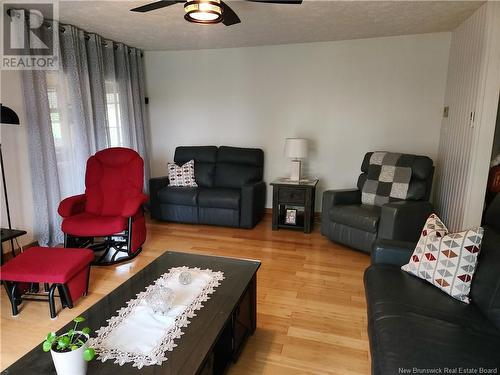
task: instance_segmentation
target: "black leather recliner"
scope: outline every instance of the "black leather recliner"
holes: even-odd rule
[[[149,185],[151,217],[155,219],[166,221],[227,226],[247,228],[253,228],[261,219],[265,210],[266,186],[263,180],[263,173],[264,155],[261,149],[207,146],[185,146],[176,148],[174,162],[180,165],[190,160],[195,160],[195,177],[198,187],[194,188],[186,187],[168,187],[168,177],[159,177],[150,179]]]
[[[500,194],[486,212],[485,221],[486,225],[476,271],[472,281],[470,297],[472,302],[467,304],[454,299],[429,283],[401,270],[400,266],[407,263],[414,249],[416,244],[382,240],[377,242],[372,253],[372,265],[365,271],[364,280],[368,312],[368,326],[372,363],[372,374],[377,375],[413,373],[413,368],[422,369],[435,369],[434,373],[446,373],[445,368],[451,369],[448,373],[497,374],[500,368]],[[411,370],[403,373],[402,369]]]
[[[361,191],[366,180],[370,158],[373,152],[369,152],[365,156],[361,168],[362,172],[358,179],[357,189],[339,190],[332,190],[323,192],[321,226],[321,233],[334,241],[365,252],[371,252],[375,239],[380,238],[407,241],[417,241],[420,234],[419,230],[433,210],[433,206],[429,201],[434,170],[432,160],[425,156],[414,156],[412,167],[412,176],[410,181],[407,200],[388,203],[382,206],[364,205],[361,201]]]

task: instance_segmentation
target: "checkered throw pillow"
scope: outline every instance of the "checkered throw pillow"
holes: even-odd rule
[[[407,196],[408,190],[412,174],[411,166],[415,156],[397,153],[381,152],[374,152],[371,156],[367,174],[367,178],[362,189],[362,204],[381,206],[392,201],[406,200]]]
[[[198,186],[195,180],[194,167],[194,160],[190,160],[181,166],[179,166],[173,163],[168,163],[167,167],[168,171],[169,185],[167,186],[188,187],[196,187]]]
[[[472,278],[476,268],[479,253],[484,229],[480,227],[458,233],[449,234],[447,228],[436,215],[432,214],[427,220],[422,231],[420,238],[408,264],[404,265],[401,269],[432,284],[459,301],[470,303],[469,296]]]

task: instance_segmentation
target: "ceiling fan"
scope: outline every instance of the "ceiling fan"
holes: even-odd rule
[[[240,23],[241,21],[234,11],[224,2],[220,0],[161,0],[132,9],[130,10],[134,12],[148,12],[179,3],[184,3],[185,14],[184,18],[189,22],[205,24],[213,24],[221,22],[226,26],[229,26]],[[280,4],[301,4],[303,0],[245,0],[254,2]]]

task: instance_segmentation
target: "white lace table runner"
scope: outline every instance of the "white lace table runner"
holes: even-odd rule
[[[207,301],[216,288],[224,278],[223,272],[215,272],[209,269],[203,270],[197,268],[177,267],[171,269],[156,280],[143,291],[137,294],[136,298],[128,301],[127,306],[117,310],[118,315],[108,319],[108,325],[96,331],[98,336],[90,340],[89,345],[95,349],[99,359],[103,362],[109,359],[114,359],[114,363],[122,365],[128,362],[133,362],[133,366],[140,368],[151,365],[158,365],[167,360],[165,353],[173,350],[176,345],[173,340],[180,338],[183,333],[181,327],[186,327],[190,323],[189,319],[196,316],[195,312],[203,307],[202,302]],[[160,286],[168,287],[175,292],[173,306],[166,315],[155,314],[146,302],[147,296],[155,291]],[[184,271],[189,271],[192,276],[192,283],[183,286],[178,280],[179,274]]]

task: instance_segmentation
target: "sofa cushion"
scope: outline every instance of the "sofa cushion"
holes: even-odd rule
[[[179,164],[183,164],[191,160],[195,160],[195,179],[197,184],[202,187],[214,187],[215,169],[218,150],[216,146],[181,146],[176,148],[174,158],[175,163]]]
[[[497,231],[490,227],[485,227],[482,246],[478,261],[478,266],[473,279],[470,296],[472,300],[482,312],[486,316],[500,329],[500,237],[500,231]]]
[[[199,189],[191,187],[173,187],[169,186],[162,189],[158,192],[160,203],[164,203],[171,204],[189,206],[196,206],[198,201],[197,199],[198,197]]]
[[[217,156],[217,162],[229,163],[233,163],[254,166],[258,167],[262,167],[264,162],[264,155],[262,149],[252,148],[241,148],[235,147],[221,146],[218,151]]]
[[[127,228],[127,218],[120,216],[106,216],[96,215],[85,212],[63,219],[61,228],[64,233],[76,236],[106,236],[112,234],[120,233]]]
[[[358,229],[373,233],[377,233],[378,224],[381,213],[381,207],[365,205],[341,205],[339,206],[335,206],[330,209],[330,219],[335,222],[349,226]]]
[[[364,280],[368,306],[369,328],[374,374],[387,374],[398,373],[400,368],[409,368],[476,367],[492,368],[500,366],[500,357],[497,349],[500,344],[500,332],[481,312],[474,304],[467,305],[443,295],[441,291],[422,280],[402,272],[397,266],[383,265],[373,265],[366,270]]]
[[[226,208],[230,209],[239,210],[240,206],[240,190],[236,189],[213,188],[211,189],[202,189],[199,194],[198,199],[199,205],[200,207],[221,208]]]
[[[263,151],[259,149],[241,148],[221,146],[217,154],[217,164],[215,174],[215,186],[226,188],[240,188],[244,185],[262,180],[263,172]]]

